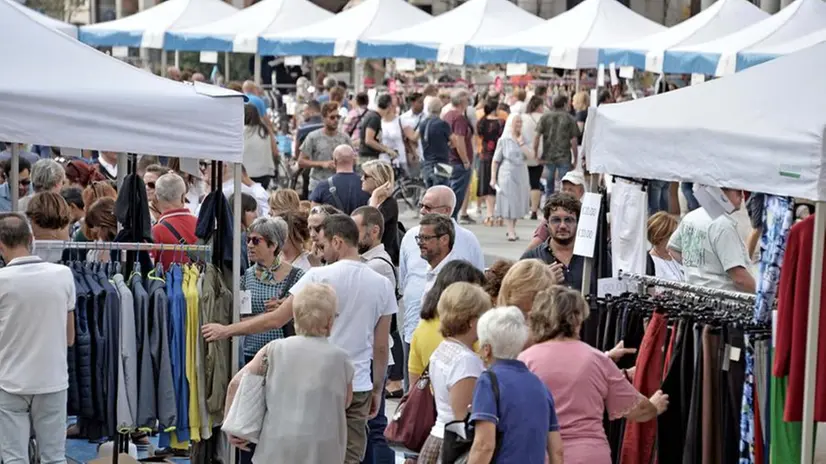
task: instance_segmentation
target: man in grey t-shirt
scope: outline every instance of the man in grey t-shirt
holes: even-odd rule
[[[298,162],[300,168],[311,168],[309,187],[309,191],[313,190],[318,183],[332,176],[335,172],[335,164],[333,160],[333,150],[340,145],[353,145],[350,137],[338,131],[339,123],[338,104],[331,102],[322,105],[321,112],[323,123],[323,127],[314,131],[307,135],[300,147],[300,154]]]

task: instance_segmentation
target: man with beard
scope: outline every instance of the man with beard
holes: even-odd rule
[[[543,214],[550,233],[549,239],[544,243],[525,252],[520,259],[538,259],[550,265],[554,271],[558,272],[560,265],[564,282],[560,283],[572,288],[580,288],[582,284],[583,272],[585,258],[573,254],[579,214],[581,206],[580,201],[566,193],[556,193],[549,198],[543,209]],[[594,281],[591,288],[596,288]]]
[[[422,299],[432,288],[439,273],[446,263],[454,259],[460,259],[452,253],[455,241],[455,228],[450,216],[438,214],[426,214],[421,218],[419,232],[415,239],[420,248],[421,256],[428,263],[428,267]]]
[[[353,211],[351,216],[359,230],[358,250],[366,265],[372,270],[388,279],[395,289],[397,302],[399,298],[397,283],[396,270],[381,240],[384,232],[384,219],[382,214],[376,207],[362,206]],[[378,415],[368,421],[369,434],[368,439],[368,448],[363,462],[390,463],[395,462],[395,454],[388,445],[384,435],[387,424],[384,399],[382,399]],[[390,330],[392,338],[391,344],[393,364],[388,367],[388,382],[385,393],[386,397],[401,398],[403,390],[402,384],[404,364],[403,350],[398,332],[398,323],[394,314],[391,324]]]

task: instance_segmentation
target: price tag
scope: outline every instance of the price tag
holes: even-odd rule
[[[240,291],[240,302],[241,300],[240,313],[242,315],[252,315],[251,299],[251,295],[250,291]]]
[[[593,258],[594,251],[598,229],[599,215],[601,204],[601,194],[593,193],[588,192],[583,196],[577,229],[573,254],[589,258]]]
[[[303,64],[303,57],[301,56],[286,56],[284,59],[284,65],[287,66],[302,66]]]
[[[605,85],[605,68],[604,64],[599,64],[597,74],[597,84],[595,84],[599,87],[604,87]]]
[[[626,79],[632,79],[634,76],[634,67],[630,66],[621,66],[619,70],[619,77]]]
[[[507,63],[506,68],[506,76],[521,76],[527,74],[527,63]]]
[[[202,51],[199,58],[201,63],[214,64],[218,64],[218,52],[214,51]]]
[[[734,362],[739,362],[741,354],[741,348],[732,346],[730,349],[730,354],[729,359]]]
[[[615,86],[619,84],[618,76],[617,75],[616,65],[613,61],[609,65],[609,74],[610,78],[611,86]]]
[[[627,291],[627,281],[616,278],[600,278],[597,283],[597,289],[598,297],[602,298],[608,295],[617,296]]]

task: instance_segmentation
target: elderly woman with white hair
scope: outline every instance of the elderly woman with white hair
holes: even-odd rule
[[[254,451],[253,462],[272,464],[297,464],[340,463],[344,461],[347,439],[346,409],[352,400],[352,384],[354,368],[346,352],[327,341],[337,314],[337,301],[335,291],[330,285],[310,283],[294,296],[293,309],[296,336],[271,342],[259,350],[255,357],[232,380],[227,393],[226,410],[231,405],[244,374],[251,373],[265,375],[265,414],[258,445]],[[250,449],[246,441],[230,436],[230,443],[242,449]]]
[[[539,378],[521,361],[516,359],[529,337],[529,330],[521,310],[513,305],[491,309],[478,320],[477,329],[482,357],[488,369],[478,379],[474,390],[470,421],[474,423],[475,435],[468,462],[479,463],[504,463],[545,464],[547,455],[551,464],[563,463],[562,440],[553,397],[551,393]]]
[[[242,318],[255,316],[276,309],[289,294],[289,289],[305,274],[302,270],[281,259],[281,254],[288,236],[288,226],[282,217],[263,216],[254,220],[247,233],[248,256],[251,264],[241,279],[241,291],[249,293],[250,305],[246,308],[242,305],[241,312]],[[248,363],[267,343],[293,334],[292,323],[282,328],[244,337],[244,356]],[[230,327],[217,324],[205,324],[202,331],[207,341],[226,339]]]
[[[20,199],[18,207],[19,211],[26,211],[29,202],[36,193],[52,191],[59,194],[66,179],[64,167],[56,161],[51,159],[40,159],[32,165],[30,179],[31,180],[32,194]]]

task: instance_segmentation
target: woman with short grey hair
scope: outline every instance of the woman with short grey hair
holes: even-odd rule
[[[63,166],[55,160],[49,159],[40,159],[32,165],[30,179],[32,187],[32,193],[19,200],[18,210],[23,211],[27,210],[29,201],[33,198],[33,194],[50,191],[59,194],[63,186],[65,179],[65,170]]]
[[[278,464],[340,463],[344,461],[347,444],[347,426],[346,409],[351,402],[354,368],[346,352],[328,341],[337,311],[336,291],[328,284],[309,283],[294,295],[293,310],[297,336],[268,343],[233,379],[228,390],[225,410],[229,410],[245,373],[265,375],[265,412],[261,431],[254,457],[255,462]],[[242,449],[248,449],[249,444],[244,440],[230,435],[230,444]]]
[[[493,308],[481,316],[477,326],[481,355],[488,369],[477,380],[474,391],[470,419],[475,427],[475,435],[468,462],[545,464],[546,452],[551,464],[563,463],[562,440],[556,414],[553,396],[544,384],[523,362],[516,359],[528,340],[529,330],[521,310],[514,306]]]

